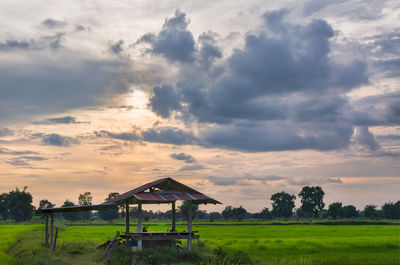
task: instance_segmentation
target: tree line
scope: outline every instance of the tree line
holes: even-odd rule
[[[355,206],[351,205],[344,205],[340,202],[335,202],[329,205],[326,210],[323,199],[325,194],[321,187],[317,186],[304,186],[297,196],[301,199],[301,206],[296,209],[295,204],[296,196],[283,191],[274,194],[270,197],[272,209],[266,207],[257,213],[251,213],[241,206],[237,207],[228,206],[221,212],[207,212],[199,209],[197,204],[193,204],[189,210],[189,204],[185,201],[177,208],[177,218],[186,218],[191,210],[194,218],[211,221],[218,220],[227,220],[260,219],[265,220],[277,218],[283,218],[286,220],[293,217],[298,218],[308,218],[311,225],[314,218],[330,218],[334,219],[345,218],[351,218],[400,219],[400,201],[384,203],[380,209],[375,205],[366,205],[363,210],[357,210]],[[10,192],[0,194],[0,218],[3,220],[12,220],[16,222],[30,221],[33,218],[35,208],[32,204],[32,195],[28,192],[25,186],[21,191],[18,187]],[[125,208],[122,206],[118,206],[105,210],[97,211],[93,213],[90,211],[57,213],[56,217],[72,221],[99,219],[111,221],[125,216]],[[93,196],[90,191],[78,195],[78,204],[66,199],[61,207],[92,205]],[[143,215],[145,222],[154,219],[169,219],[173,216],[171,209],[165,212],[159,211],[148,211],[144,210]],[[52,208],[57,206],[46,199],[44,199],[39,202],[38,208]],[[111,192],[103,201],[107,201],[119,195],[117,192]],[[137,217],[137,207],[130,207],[130,216]]]

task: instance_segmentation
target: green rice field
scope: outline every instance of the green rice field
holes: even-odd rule
[[[204,225],[198,225],[193,228],[199,231],[201,241],[205,243],[207,247],[214,249],[220,247],[229,251],[240,250],[247,252],[254,261],[260,261],[275,264],[283,264],[297,262],[307,264],[400,264],[400,225],[394,225],[262,225],[226,225],[222,226]],[[100,244],[105,242],[107,237],[112,238],[117,231],[123,231],[124,226],[70,226],[60,229],[58,242],[68,242],[85,240]],[[38,229],[38,225],[9,225],[0,227],[0,264],[12,264],[12,258],[4,252],[15,242],[17,235],[32,229]],[[170,226],[164,225],[149,226],[149,231],[165,231]],[[178,226],[178,230],[187,230],[186,226]]]
[[[16,243],[20,235],[24,233],[28,232],[34,229],[38,229],[43,226],[39,225],[0,225],[0,264],[2,265],[6,265],[13,264],[15,259],[14,258],[14,257],[8,254],[7,251],[12,245]]]

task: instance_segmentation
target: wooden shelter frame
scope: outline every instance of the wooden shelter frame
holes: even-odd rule
[[[192,248],[192,239],[199,239],[199,235],[195,235],[198,231],[192,231],[192,203],[199,204],[219,204],[221,203],[185,185],[170,178],[164,178],[149,183],[129,191],[109,200],[103,204],[95,205],[78,206],[38,209],[36,212],[46,214],[45,233],[45,246],[55,250],[56,238],[54,235],[54,213],[59,212],[69,212],[82,211],[103,210],[113,208],[124,205],[125,211],[125,233],[121,235],[127,239],[136,240],[137,242],[138,250],[142,250],[143,246],[143,240],[164,240],[187,239],[187,247],[190,252]],[[143,232],[143,212],[142,208],[143,204],[160,204],[162,203],[171,204],[171,210],[172,214],[171,227],[171,231],[153,232]],[[188,231],[176,231],[176,200],[187,200],[189,209],[187,223],[188,227]],[[137,232],[130,232],[130,219],[129,204],[138,204],[137,221]],[[50,220],[50,244],[49,241],[49,218]]]

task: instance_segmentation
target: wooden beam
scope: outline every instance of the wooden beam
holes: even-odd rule
[[[189,235],[187,243],[188,249],[188,251],[191,251],[192,249],[192,240],[191,236],[192,230],[192,202],[190,201],[188,201],[188,229]]]
[[[142,204],[140,201],[138,204],[138,214],[137,218],[138,220],[137,227],[138,225],[137,229],[137,232],[142,232]],[[142,240],[138,240],[138,250],[142,250]]]
[[[172,224],[171,231],[175,231],[176,229],[176,215],[175,202],[172,202]]]
[[[49,217],[47,213],[45,216],[45,247],[47,248],[49,245],[49,235],[48,231],[49,221]]]
[[[129,204],[127,201],[125,204],[125,229],[126,233],[129,233]]]
[[[50,214],[50,249],[52,248],[54,239],[54,214]]]
[[[56,248],[56,244],[58,235],[58,230],[59,230],[57,226],[56,230],[54,240],[52,247],[52,249],[54,252]]]

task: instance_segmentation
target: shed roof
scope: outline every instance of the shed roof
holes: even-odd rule
[[[124,193],[101,204],[95,205],[72,206],[66,207],[44,208],[40,208],[35,212],[40,213],[73,212],[82,211],[103,210],[115,207],[119,204],[127,203],[132,204],[137,204],[140,202],[144,204],[150,204],[171,203],[177,200],[187,200],[197,204],[221,204],[220,202],[173,179],[168,177],[169,178],[164,178],[148,183]]]
[[[133,189],[105,202],[104,204],[115,203],[119,204],[129,202],[127,203],[136,204],[140,202],[146,204],[165,203],[169,203],[173,202],[177,200],[186,200],[191,201],[197,204],[221,204],[220,202],[214,199],[179,182],[168,177],[169,178],[163,178],[143,185],[137,188]]]

